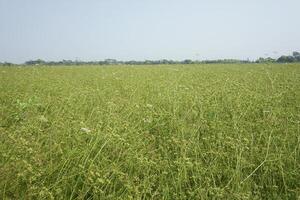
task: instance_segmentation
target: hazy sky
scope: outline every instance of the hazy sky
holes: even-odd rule
[[[102,60],[108,58],[113,58],[121,60],[170,59],[180,60],[185,59],[204,59],[227,58],[252,59],[262,56],[270,56],[274,57],[284,54],[289,54],[294,50],[300,51],[300,0],[151,0],[0,0],[0,61],[6,61],[20,63],[27,60],[40,58],[46,60],[78,59],[83,60]]]

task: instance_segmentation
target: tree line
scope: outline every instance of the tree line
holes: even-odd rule
[[[261,57],[254,61],[247,60],[231,59],[204,60],[201,61],[197,60],[192,60],[188,59],[180,61],[169,60],[165,59],[160,60],[156,60],[134,61],[136,60],[128,61],[119,61],[115,59],[106,59],[102,61],[82,61],[74,60],[76,61],[71,60],[53,61],[45,61],[41,59],[27,61],[21,65],[147,65],[170,64],[218,64],[216,63],[224,64],[254,63],[287,63],[300,62],[300,53],[295,51],[289,56],[283,55],[276,59],[269,57],[265,58]],[[13,66],[17,64],[7,62],[1,63],[0,61],[0,65],[5,66]]]

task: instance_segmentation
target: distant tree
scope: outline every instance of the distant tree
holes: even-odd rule
[[[46,64],[46,62],[40,59],[36,59],[38,60],[34,60],[26,61],[25,64],[28,65],[37,65]]]
[[[194,62],[192,61],[193,60],[187,59],[183,61],[183,64],[192,64]]]
[[[278,58],[277,61],[277,62],[284,63],[288,63],[296,61],[294,57],[292,56],[282,56]]]
[[[107,64],[117,64],[117,60],[113,59],[106,59],[104,62]]]
[[[77,64],[75,63],[71,60],[64,60],[62,61],[63,65],[68,65]]]
[[[270,57],[264,58],[260,57],[257,61],[256,59],[256,63],[271,63],[276,62],[276,60]]]
[[[293,52],[293,56],[295,60],[296,61],[300,62],[300,53],[295,51]]]
[[[261,57],[255,61],[258,63],[262,63],[266,60],[265,59]]]
[[[1,63],[1,65],[6,66],[14,66],[15,64],[8,62],[3,62],[5,63]]]
[[[295,57],[296,57],[300,56],[300,53],[295,51],[293,53],[294,58]]]
[[[161,64],[169,64],[169,61],[166,59],[162,59],[164,60],[160,60]]]

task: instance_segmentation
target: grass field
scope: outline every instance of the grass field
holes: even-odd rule
[[[208,65],[120,66],[28,67],[0,67],[0,199],[300,199],[300,64],[220,64]]]

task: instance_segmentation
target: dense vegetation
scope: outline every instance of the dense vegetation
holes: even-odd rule
[[[192,60],[188,59],[181,61],[170,60],[164,59],[160,60],[156,60],[134,61],[136,60],[128,61],[119,61],[115,59],[108,59],[101,61],[81,61],[77,60],[73,61],[74,60],[51,61],[45,61],[41,59],[26,61],[23,65],[47,65],[51,66],[56,65],[150,65],[173,64],[236,64],[249,63],[247,64],[254,63],[293,63],[300,62],[300,53],[295,51],[292,55],[288,56],[281,56],[277,59],[269,57],[265,58],[261,57],[254,61],[247,60],[229,59],[206,60],[201,61],[197,60]],[[14,66],[15,64],[7,62],[3,63],[0,63],[0,65],[7,66]]]
[[[128,66],[92,66],[50,67],[46,66],[30,67],[0,67],[0,199],[7,199],[298,199],[300,194],[300,64],[220,64],[218,65],[165,65],[132,67]]]

